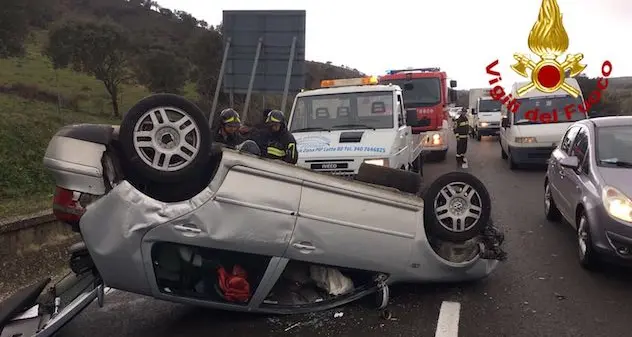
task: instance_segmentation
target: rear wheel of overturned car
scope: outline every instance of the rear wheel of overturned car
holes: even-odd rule
[[[434,181],[423,194],[425,207],[424,212],[424,220],[427,232],[431,235],[445,241],[456,242],[464,242],[477,236],[483,231],[490,221],[491,207],[491,200],[488,191],[480,180],[471,174],[463,172],[451,172],[441,176]]]
[[[129,110],[122,121],[119,138],[127,162],[127,166],[132,169],[134,175],[155,183],[174,183],[181,182],[202,171],[209,160],[209,151],[211,143],[211,136],[208,122],[200,108],[183,97],[171,94],[155,94],[142,99]]]

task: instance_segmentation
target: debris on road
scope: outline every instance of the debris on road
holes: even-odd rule
[[[343,317],[344,313],[342,312],[336,312],[333,317],[336,318],[338,318]]]
[[[297,323],[296,323],[290,326],[284,330],[286,332],[294,328],[299,326],[301,323],[299,322]]]
[[[558,300],[565,300],[566,298],[567,297],[563,295],[556,292],[555,294],[554,292],[554,294]]]

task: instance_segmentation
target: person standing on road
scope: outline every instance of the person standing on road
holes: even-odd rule
[[[463,168],[468,168],[468,164],[467,160],[465,156],[467,150],[469,127],[469,123],[466,114],[466,110],[464,107],[459,113],[459,115],[454,123],[454,131],[456,135],[457,140],[456,155],[457,165],[459,165]]]
[[[260,130],[253,140],[255,140],[261,149],[262,156],[268,158],[282,160],[291,164],[296,164],[298,160],[298,153],[296,147],[296,141],[292,134],[287,129],[286,120],[284,114],[279,110],[271,110],[268,114],[265,123],[265,129]]]
[[[220,114],[220,126],[215,134],[214,141],[225,145],[228,147],[234,148],[238,145],[242,143],[246,139],[240,134],[239,130],[241,126],[241,121],[239,115],[233,108],[228,108],[223,110]]]

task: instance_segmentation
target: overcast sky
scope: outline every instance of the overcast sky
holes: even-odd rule
[[[397,1],[321,0],[229,0],[158,0],[160,6],[187,11],[212,25],[222,22],[222,10],[265,10],[302,9],[307,11],[306,58],[310,60],[343,64],[370,74],[378,75],[395,68],[440,66],[453,79],[457,80],[459,89],[488,86],[489,77],[485,72],[486,65],[498,58],[500,62],[498,68],[503,78],[503,86],[510,87],[512,82],[521,78],[509,69],[514,52],[530,53],[527,44],[528,34],[537,17],[541,0],[401,0]],[[614,66],[612,76],[632,76],[632,0],[558,0],[570,42],[568,53],[584,53],[587,74],[592,77],[598,76],[603,60],[610,60]]]

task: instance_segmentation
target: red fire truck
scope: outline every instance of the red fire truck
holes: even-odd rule
[[[406,110],[407,125],[410,125],[414,134],[424,134],[423,145],[425,151],[440,160],[444,160],[448,149],[448,139],[450,132],[448,121],[449,116],[448,112],[450,103],[456,103],[456,91],[452,89],[457,85],[455,80],[448,81],[447,74],[439,68],[421,68],[417,69],[391,70],[379,78],[380,84],[391,84],[400,86],[403,91],[403,97]]]

